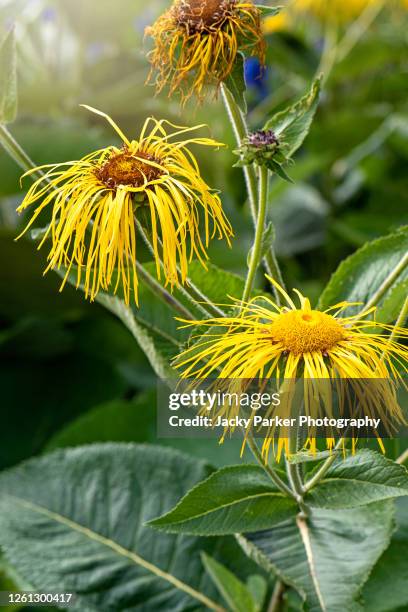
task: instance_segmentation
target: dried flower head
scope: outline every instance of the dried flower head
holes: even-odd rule
[[[169,95],[179,93],[184,102],[194,93],[202,99],[205,86],[213,86],[217,89],[232,73],[239,51],[258,56],[264,63],[265,47],[261,25],[260,13],[257,7],[250,1],[243,2],[239,0],[175,0],[173,4],[152,26],[147,28],[146,33],[154,39],[154,48],[149,57],[152,65],[152,74],[157,71],[156,85],[159,92],[169,84]]]

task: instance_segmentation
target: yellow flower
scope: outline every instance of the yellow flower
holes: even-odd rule
[[[397,341],[402,338],[408,338],[408,330],[378,323],[367,317],[376,309],[371,309],[359,316],[344,316],[344,310],[353,304],[342,302],[323,312],[311,308],[309,300],[296,291],[300,300],[300,307],[296,306],[288,294],[276,283],[270,279],[285,299],[287,305],[280,307],[267,297],[257,297],[243,305],[241,313],[235,316],[201,321],[184,321],[185,327],[212,328],[191,346],[177,357],[175,365],[182,370],[182,378],[197,379],[229,379],[229,384],[236,387],[237,381],[268,380],[274,378],[279,385],[288,385],[297,378],[304,379],[304,395],[320,393],[326,415],[331,413],[332,406],[327,384],[319,386],[318,381],[344,379],[364,407],[364,414],[384,415],[386,411],[398,422],[403,422],[395,391],[395,381],[402,379],[396,364],[408,371],[408,347]],[[263,450],[267,455],[272,439],[266,438]],[[381,334],[385,331],[393,331],[393,339]],[[281,439],[279,453],[287,443],[287,439]],[[373,381],[373,388],[363,382],[368,379]],[[312,437],[309,441],[311,448],[315,448],[315,441]],[[328,443],[332,447],[333,440],[329,438]]]
[[[18,210],[19,213],[35,204],[37,208],[23,233],[35,222],[42,211],[52,206],[51,222],[38,248],[50,237],[52,244],[48,257],[49,264],[46,270],[66,268],[62,289],[72,268],[76,267],[77,286],[84,285],[85,296],[93,300],[100,290],[117,292],[120,285],[125,302],[129,303],[131,290],[138,304],[138,288],[135,220],[139,220],[151,238],[156,263],[157,277],[161,279],[162,265],[165,282],[173,287],[186,281],[189,262],[196,256],[204,267],[210,238],[226,238],[230,244],[231,227],[224,214],[219,196],[211,191],[201,176],[196,159],[188,148],[190,144],[216,147],[220,144],[209,138],[192,137],[186,133],[201,127],[189,128],[174,126],[174,133],[166,133],[165,126],[168,122],[147,118],[138,140],[129,140],[110,117],[90,107],[86,108],[106,118],[123,140],[123,147],[110,146],[92,153],[80,160],[43,166],[29,172],[25,176],[37,171],[46,173],[33,183]],[[200,235],[202,220],[204,240]]]
[[[228,0],[175,0],[169,10],[159,17],[153,26],[147,28],[146,33],[154,38],[154,48],[149,56],[152,66],[152,74],[157,69],[158,75],[156,80],[158,92],[169,84],[169,95],[179,92],[183,102],[195,92],[202,99],[205,86],[214,86],[218,88],[221,83],[226,80],[233,70],[238,53],[242,51],[257,56],[264,62],[265,46],[261,26],[260,13],[252,1]]]
[[[321,21],[329,21],[345,23],[356,18],[371,4],[379,2],[381,0],[294,0],[292,7],[295,12],[311,12],[315,17]]]
[[[270,15],[266,17],[262,20],[262,29],[264,34],[266,35],[287,30],[290,26],[290,19],[288,14],[286,11],[282,11],[276,15]]]

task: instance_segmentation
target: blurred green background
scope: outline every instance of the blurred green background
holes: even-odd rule
[[[0,380],[1,396],[0,469],[54,447],[99,440],[155,441],[154,375],[145,357],[123,325],[99,306],[85,302],[81,293],[68,287],[60,294],[58,279],[50,273],[43,279],[44,255],[27,239],[13,242],[23,222],[14,212],[24,193],[19,186],[20,169],[0,150]],[[14,25],[17,40],[19,104],[18,119],[8,128],[38,164],[70,160],[117,140],[111,129],[99,118],[79,107],[82,102],[110,113],[126,133],[136,137],[147,114],[185,124],[208,123],[210,134],[230,147],[208,157],[199,152],[203,173],[212,187],[222,190],[223,203],[236,231],[233,251],[220,242],[211,247],[212,261],[221,267],[244,274],[252,233],[241,170],[232,167],[234,143],[220,100],[211,100],[201,109],[192,102],[185,110],[164,94],[156,98],[153,87],[146,85],[148,40],[143,40],[144,28],[167,6],[165,1],[122,0],[118,3],[96,0],[0,0],[0,38]],[[297,286],[315,300],[341,260],[367,241],[408,223],[408,179],[406,168],[408,153],[408,51],[407,10],[388,1],[373,23],[357,37],[347,55],[333,67],[327,79],[316,121],[306,142],[289,172],[296,183],[273,182],[269,210],[277,229],[277,250],[289,286]],[[269,24],[267,71],[261,76],[255,59],[246,65],[250,125],[258,128],[269,115],[302,95],[319,68],[329,32],[325,26],[302,14],[282,27]],[[190,441],[166,441],[218,463],[238,462],[238,444]],[[344,36],[351,24],[345,24],[339,35]]]

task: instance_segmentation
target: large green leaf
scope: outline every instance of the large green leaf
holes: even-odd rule
[[[317,78],[313,83],[309,92],[296,103],[271,117],[265,124],[264,129],[271,129],[282,143],[285,146],[284,153],[287,158],[291,158],[303,143],[310,129],[319,101],[321,79]]]
[[[221,445],[217,439],[207,438],[199,439],[181,438],[157,440],[156,392],[151,391],[139,395],[133,401],[119,400],[119,399],[96,406],[70,423],[50,439],[46,447],[47,451],[59,448],[72,447],[97,442],[139,442],[158,443],[178,449],[198,458],[205,459],[213,465],[221,467],[237,461],[240,455],[242,441],[238,439],[227,440]],[[250,452],[244,459],[251,460]]]
[[[165,532],[204,535],[230,534],[254,531],[268,528],[290,516],[294,516],[297,511],[297,504],[278,491],[270,479],[260,467],[252,465],[239,465],[223,468],[216,472],[195,487],[168,513],[150,522],[152,526]]]
[[[367,303],[374,294],[395,271],[402,261],[407,258],[406,264],[395,277],[387,288],[378,304],[378,318],[385,322],[392,322],[395,318],[395,314],[402,306],[407,293],[401,292],[395,296],[397,303],[390,298],[401,283],[406,283],[408,279],[408,228],[404,227],[397,232],[381,238],[367,244],[347,259],[342,262],[337,270],[333,275],[320,298],[318,306],[322,310],[342,301]],[[348,309],[346,314],[353,314],[362,309],[356,306]]]
[[[349,508],[366,505],[371,502],[408,495],[408,473],[405,467],[395,463],[391,460],[376,452],[367,448],[345,458],[339,457],[330,468],[323,479],[319,483],[307,496],[307,502],[317,507],[326,508]]]
[[[14,120],[17,112],[17,80],[16,59],[15,38],[14,29],[11,29],[2,42],[0,46],[0,124],[10,123]]]
[[[245,565],[245,557],[240,556],[232,540],[213,538],[209,540],[159,534],[145,525],[146,521],[172,506],[183,493],[209,473],[210,468],[205,464],[173,450],[144,445],[106,444],[61,451],[29,461],[0,475],[0,545],[8,562],[39,591],[53,590],[74,592],[77,596],[73,609],[83,612],[101,610],[132,610],[153,612],[159,609],[177,611],[197,609],[199,594],[190,592],[191,588],[214,595],[213,587],[205,576],[199,554],[203,550],[216,558],[221,547],[227,563]]]
[[[391,543],[378,562],[364,588],[363,593],[365,608],[366,612],[403,612],[408,609],[408,591],[407,587],[408,581],[408,499],[401,498],[396,501],[396,514],[397,528],[392,538]]]
[[[393,502],[383,501],[358,508],[343,510],[329,510],[315,509],[307,519],[300,518],[285,521],[273,529],[239,537],[241,543],[248,554],[282,578],[284,582],[294,587],[306,599],[306,609],[310,612],[354,612],[363,610],[358,602],[361,589],[375,563],[389,543],[393,527]]]

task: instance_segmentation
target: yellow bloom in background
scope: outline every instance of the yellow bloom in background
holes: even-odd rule
[[[252,1],[228,0],[175,0],[170,9],[157,19],[154,25],[146,29],[146,33],[154,39],[154,48],[149,56],[152,66],[152,73],[158,71],[156,82],[158,91],[169,85],[169,94],[180,93],[183,102],[194,93],[202,99],[205,86],[218,86],[227,79],[234,67],[238,52],[243,51],[251,55],[257,55],[264,63],[265,47],[261,25],[260,13]]]
[[[294,12],[308,12],[312,14],[321,21],[329,21],[345,23],[358,17],[368,6],[379,2],[381,0],[294,0],[292,5]]]
[[[266,35],[287,30],[290,28],[291,22],[288,12],[283,10],[276,15],[270,15],[266,17],[262,20],[262,29],[264,34]]]
[[[177,357],[175,365],[182,370],[182,378],[195,379],[235,379],[239,381],[266,380],[275,378],[279,386],[299,378],[305,380],[305,394],[319,392],[319,385],[313,381],[326,379],[345,380],[363,406],[365,415],[389,415],[399,422],[403,421],[395,390],[395,381],[401,380],[401,376],[396,367],[397,362],[406,372],[408,368],[408,348],[397,340],[408,337],[408,330],[380,324],[367,318],[376,309],[371,309],[361,316],[343,316],[344,310],[353,305],[346,302],[340,303],[323,312],[312,309],[309,300],[296,291],[301,302],[298,308],[290,297],[278,284],[274,283],[286,302],[285,306],[278,306],[268,297],[257,297],[243,305],[241,313],[234,316],[201,321],[184,321],[185,327],[210,328],[207,334],[202,335],[195,343]],[[327,385],[321,385],[322,400],[326,414],[330,414],[332,407]],[[267,454],[272,440],[268,437],[264,442],[263,452]],[[393,340],[381,333],[385,331],[393,331]],[[374,380],[373,387],[367,386],[367,380]],[[280,451],[287,440],[280,440]],[[310,447],[314,448],[315,440],[309,440]]]
[[[137,248],[135,219],[139,220],[151,236],[158,279],[163,275],[165,282],[173,287],[186,281],[189,262],[196,256],[204,266],[210,237],[226,238],[229,244],[232,229],[224,214],[219,196],[211,190],[201,176],[196,159],[188,148],[190,144],[218,147],[219,143],[207,138],[193,137],[187,133],[202,127],[189,128],[173,126],[173,133],[167,133],[165,127],[172,124],[151,118],[147,119],[138,140],[129,140],[110,117],[90,107],[85,107],[109,120],[123,141],[123,147],[110,146],[92,153],[77,161],[42,166],[29,172],[25,176],[37,171],[44,172],[44,176],[33,183],[18,210],[18,213],[36,204],[36,209],[23,234],[32,226],[43,210],[52,207],[51,222],[38,248],[50,237],[52,244],[48,257],[48,270],[66,268],[62,289],[71,271],[75,269],[77,286],[84,285],[85,296],[93,300],[100,290],[117,292],[120,285],[125,301],[129,303],[131,290],[138,304]]]

